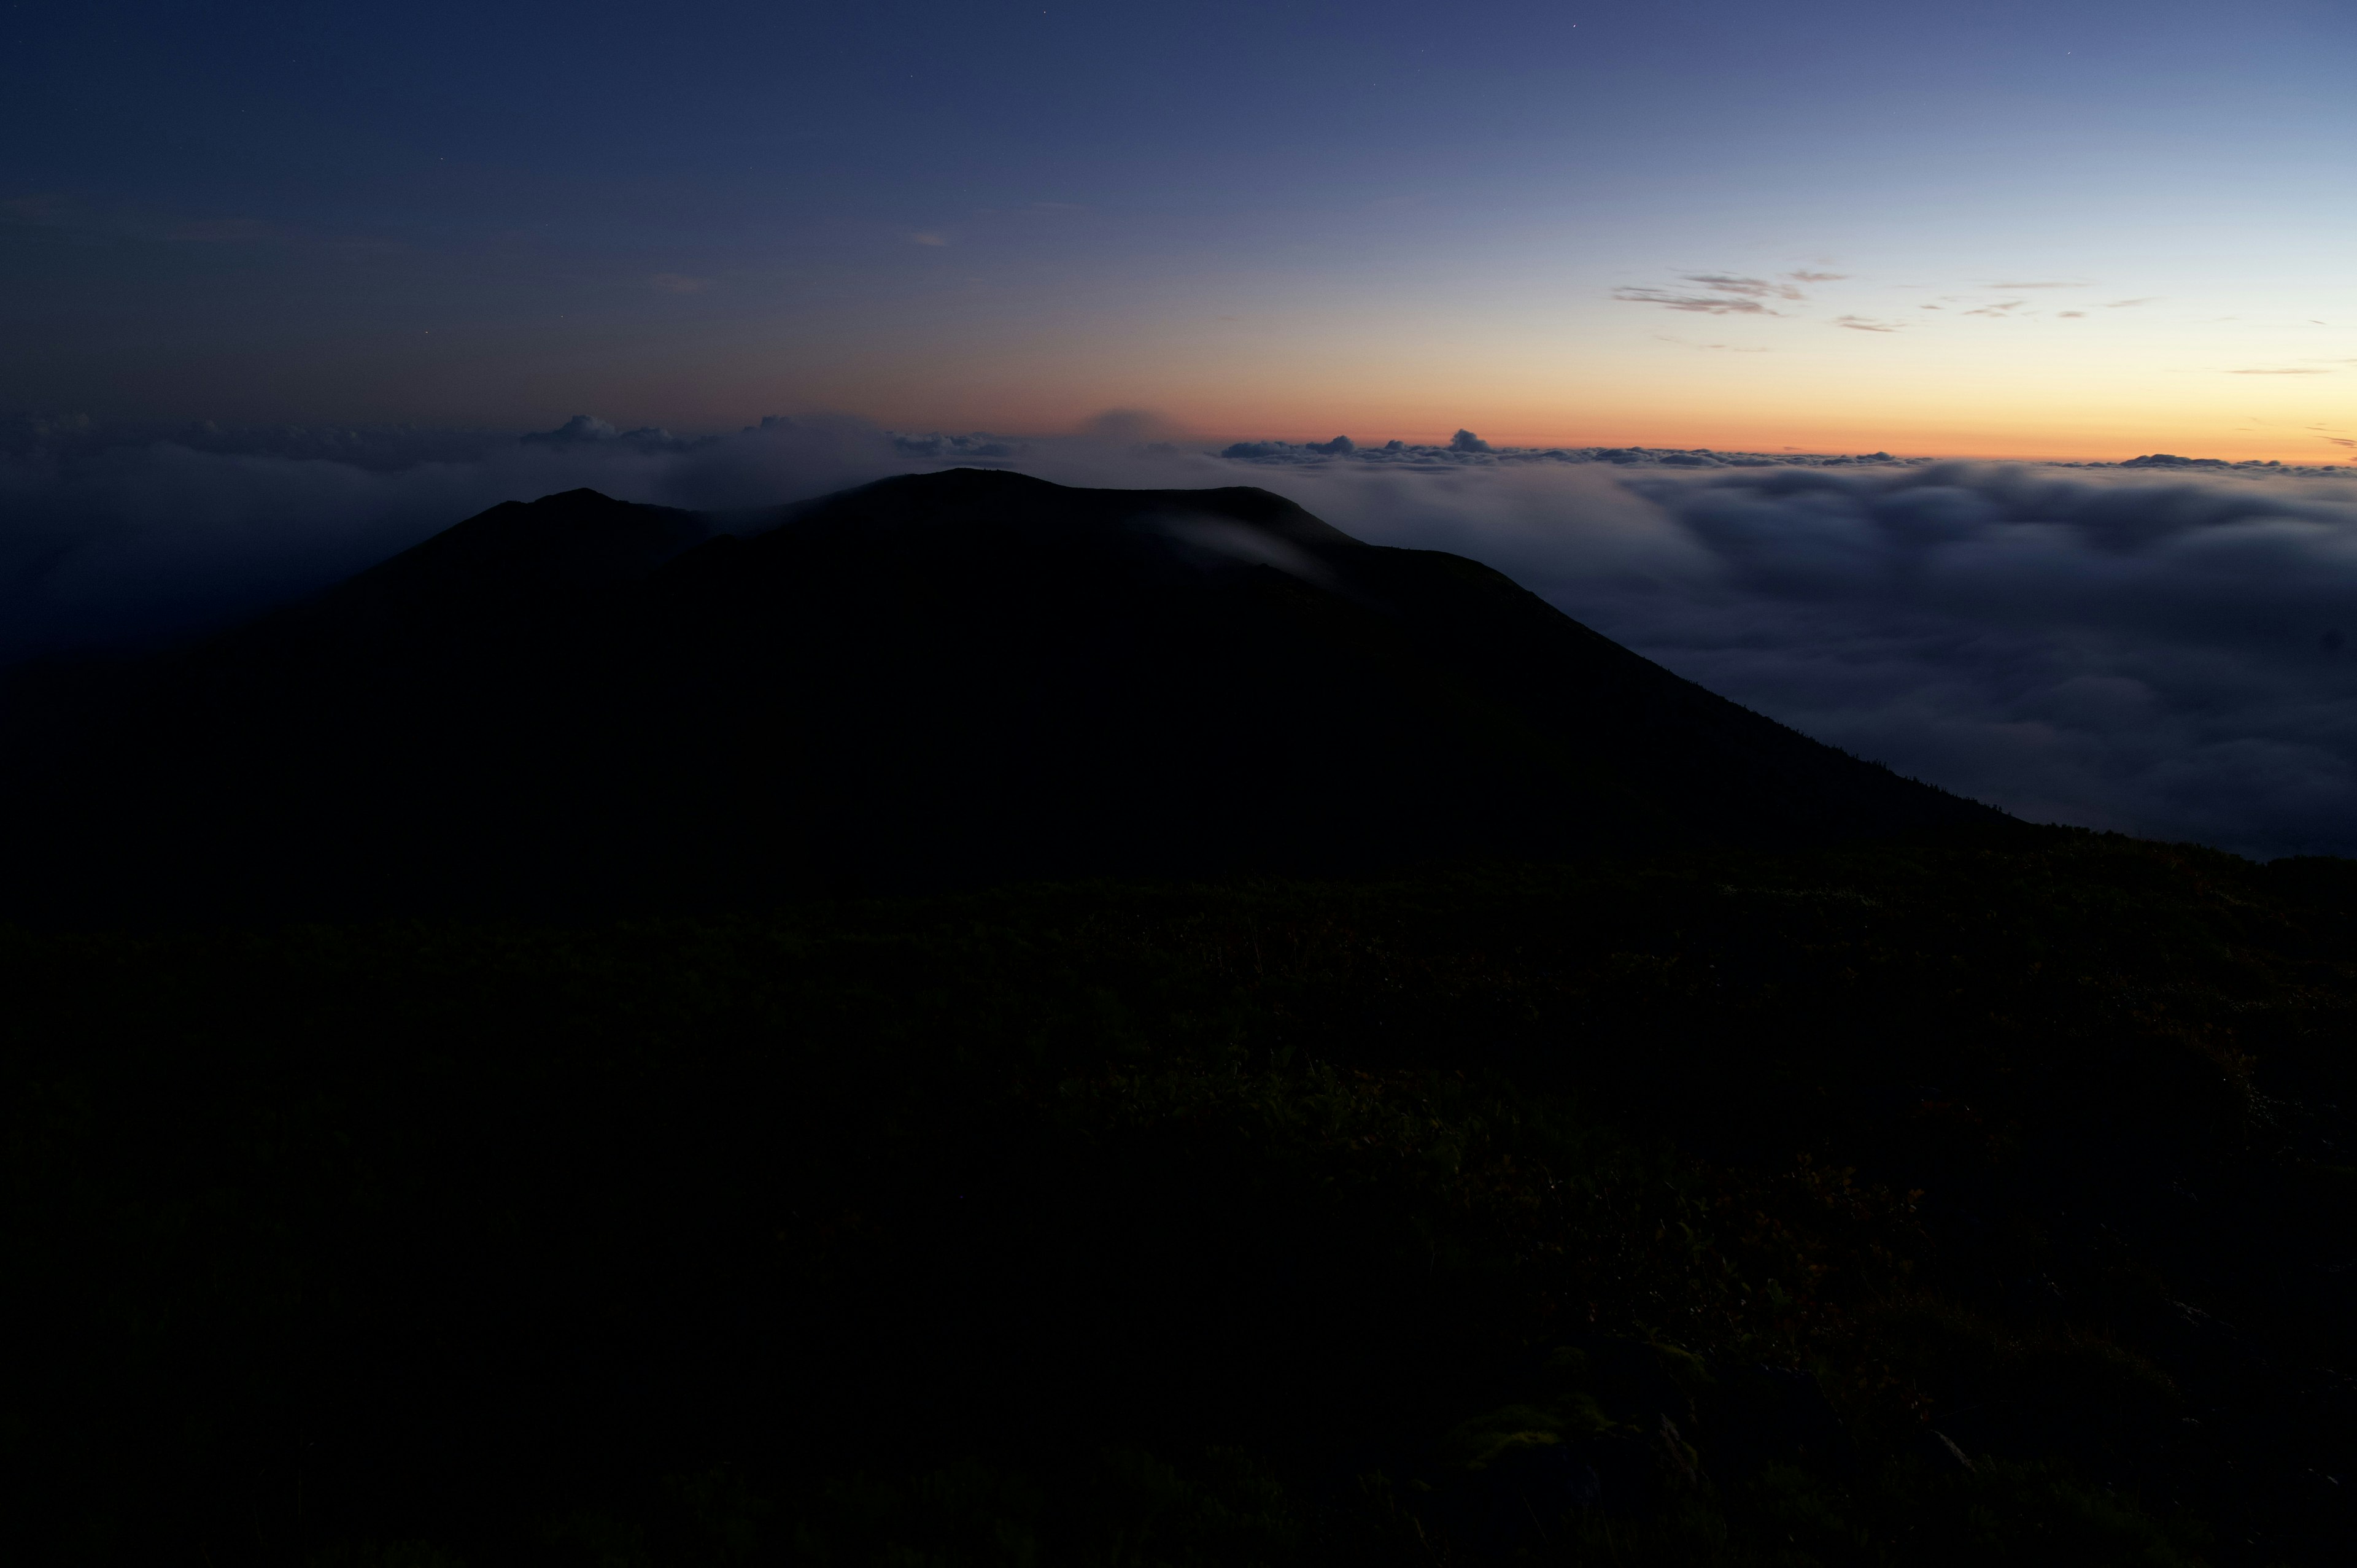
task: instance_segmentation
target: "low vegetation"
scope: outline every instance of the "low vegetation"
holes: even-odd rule
[[[2341,1560],[2357,1479],[2357,1382],[2345,1371],[2357,1283],[2357,866],[2227,856],[2060,831],[1975,845],[1442,870],[1383,882],[1063,886],[579,929],[437,924],[3,937],[0,1525],[18,1560],[447,1568],[450,1564],[1565,1564],[2319,1563]]]

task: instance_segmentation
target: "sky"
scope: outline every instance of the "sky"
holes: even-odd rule
[[[1203,439],[1441,440],[1469,425],[1493,442],[2103,459],[2160,452],[2312,465],[2357,457],[2357,205],[2349,200],[2357,9],[2336,0],[1986,0],[1966,5],[1658,3],[998,5],[411,4],[398,5],[0,3],[0,411],[121,420],[550,428],[574,413],[696,433],[822,410],[899,429],[1052,434],[1125,407]]]
[[[985,461],[1076,484],[1267,486],[1371,542],[1456,551],[1496,566],[1609,637],[1803,732],[2028,817],[2272,854],[2357,852],[2357,8],[2341,0],[1598,4],[762,5],[413,1],[399,7],[0,0],[0,663],[195,634],[328,585],[493,504],[587,485],[631,500],[757,509],[908,470]],[[2157,453],[2278,467],[2093,467]]]

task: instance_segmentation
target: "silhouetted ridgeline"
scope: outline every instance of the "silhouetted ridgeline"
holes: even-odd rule
[[[1080,875],[1364,870],[1471,854],[1541,859],[1712,844],[1786,845],[2005,822],[1998,814],[1860,762],[1714,696],[1584,628],[1496,573],[1454,555],[1362,545],[1266,491],[1079,491],[1003,472],[961,470],[890,480],[755,520],[750,538],[716,532],[714,520],[577,492],[491,510],[305,604],[164,657],[19,675],[9,695],[14,817],[42,828],[12,846],[9,894],[23,911],[268,913],[498,908],[565,912],[761,904],[802,889],[912,888]]]

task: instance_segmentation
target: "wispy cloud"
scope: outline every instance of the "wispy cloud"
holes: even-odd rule
[[[1626,302],[1653,304],[1676,311],[1716,315],[1753,315],[1774,316],[1784,314],[1771,309],[1756,298],[1738,296],[1684,294],[1661,289],[1626,287],[1614,290],[1613,298]]]
[[[2232,371],[2226,373],[2240,375],[2290,376],[2318,375],[2332,373],[2325,370],[2315,368],[2249,368]]]
[[[2087,313],[2081,310],[2068,310],[2058,313],[2059,318],[2084,318]]]
[[[1764,353],[1773,351],[1765,346],[1752,345],[1738,345],[1717,342],[1706,343],[1696,342],[1666,333],[1654,334],[1656,340],[1701,350],[1745,353]]]
[[[60,195],[38,193],[0,201],[0,225],[53,230],[143,245],[217,246],[264,244],[350,259],[392,253],[404,249],[400,243],[377,234],[358,235],[310,229],[237,216],[199,216],[151,207],[117,205],[102,209]]]
[[[2161,296],[2145,296],[2110,302],[2104,307],[2113,309],[2132,307],[2158,302]]]
[[[922,246],[938,247],[947,246],[950,242],[944,235],[936,231],[920,231],[911,234],[909,238],[913,242]]]
[[[1845,275],[1825,272],[1799,271],[1774,279],[1727,273],[1680,274],[1678,284],[1695,285],[1699,288],[1630,286],[1616,289],[1612,297],[1625,302],[1658,305],[1668,309],[1696,314],[1785,316],[1792,313],[1774,308],[1768,301],[1796,302],[1808,298],[1796,283],[1834,281]]]
[[[2007,291],[2089,287],[2084,283],[2060,281],[1999,282],[1987,286],[1999,290]]]
[[[73,204],[61,196],[43,193],[0,200],[0,221],[39,227],[70,227],[79,215]]]
[[[206,243],[249,243],[276,238],[278,231],[272,225],[251,219],[218,219],[180,223],[169,230],[165,237],[176,241]]]
[[[1792,285],[1753,278],[1726,274],[1682,274],[1682,281],[1700,285],[1723,293],[1755,297],[1777,297],[1789,300],[1799,300],[1806,296]]]
[[[1854,330],[1882,333],[1895,332],[1902,329],[1903,324],[1879,322],[1871,318],[1852,315],[1845,315],[1835,319],[1834,325]]]

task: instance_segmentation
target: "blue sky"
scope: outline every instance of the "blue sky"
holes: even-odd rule
[[[1109,406],[1148,407],[1202,435],[1431,436],[1469,422],[1502,439],[2103,456],[2166,447],[2326,461],[2357,422],[2357,224],[2346,197],[2357,12],[2306,0],[2217,6],[2070,1],[1953,6],[1650,5],[7,5],[0,24],[0,406],[130,417],[547,424],[575,411],[695,429],[821,406],[927,428],[1058,429]]]

